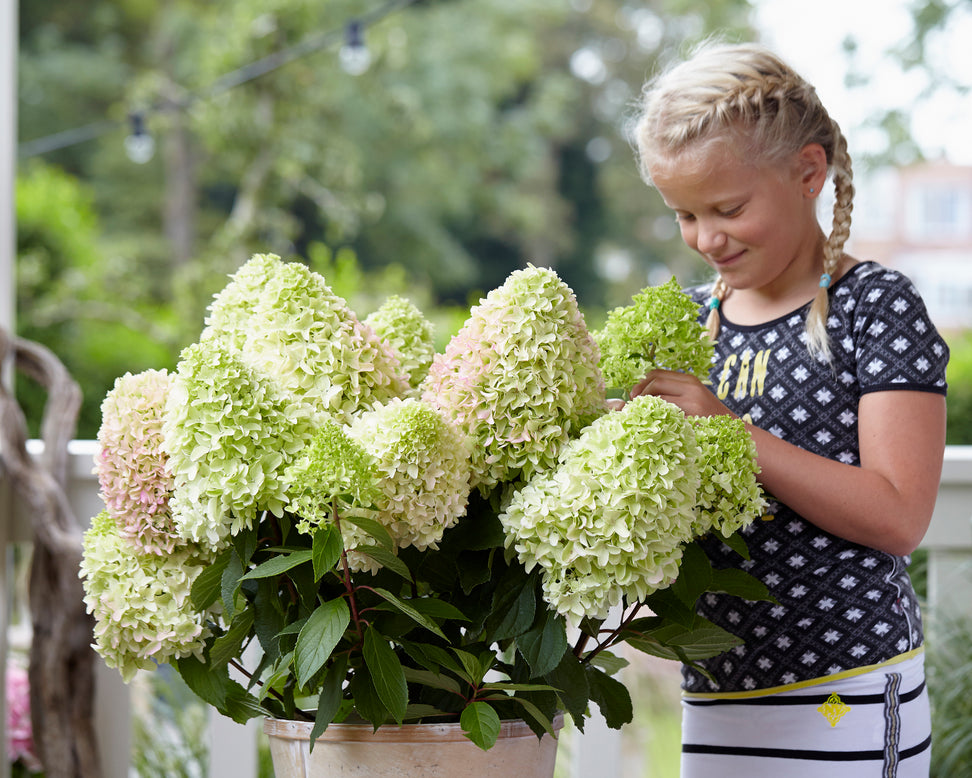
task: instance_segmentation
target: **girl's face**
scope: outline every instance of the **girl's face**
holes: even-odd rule
[[[808,275],[818,277],[822,263],[822,233],[816,220],[813,195],[808,191],[815,182],[818,194],[822,180],[807,178],[808,166],[801,150],[790,165],[781,167],[755,166],[744,161],[724,143],[707,144],[703,153],[685,153],[651,168],[652,181],[667,205],[675,211],[683,240],[717,271],[730,288],[786,293],[805,281]]]

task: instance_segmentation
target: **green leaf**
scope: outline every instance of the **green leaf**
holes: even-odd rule
[[[171,661],[186,684],[200,699],[221,711],[225,710],[227,691],[230,681],[227,667],[214,668],[204,663],[192,654],[186,657]]]
[[[583,733],[583,723],[586,716],[590,694],[589,684],[584,664],[568,651],[563,656],[557,666],[552,670],[544,675],[545,680],[556,690],[564,708],[578,727]]]
[[[676,624],[669,624],[647,633],[644,638],[633,638],[626,641],[633,647],[644,652],[670,659],[697,661],[721,654],[742,643],[742,640],[723,629],[700,618],[701,626],[690,630]]]
[[[248,565],[253,554],[258,546],[259,524],[255,522],[255,525],[238,533],[232,537],[233,545],[240,560],[243,566]]]
[[[312,613],[298,635],[295,651],[295,666],[298,686],[303,688],[314,674],[323,666],[342,637],[350,622],[350,613],[344,598],[339,598],[322,604]]]
[[[620,671],[631,664],[628,660],[605,650],[600,652],[590,660],[590,663],[606,672],[609,675],[615,676]]]
[[[711,585],[713,571],[710,561],[697,542],[684,545],[682,558],[679,567],[679,576],[669,589],[689,608],[694,610],[698,599]]]
[[[223,572],[221,579],[221,593],[224,619],[232,619],[235,615],[235,604],[236,592],[239,590],[243,567],[234,548],[231,553],[226,567]]]
[[[391,552],[395,547],[395,543],[388,531],[381,523],[374,519],[363,517],[358,517],[342,516],[340,520],[352,523],[371,537],[381,546]]]
[[[313,536],[312,557],[315,581],[319,581],[327,572],[334,568],[340,558],[343,547],[340,532],[334,526],[327,526],[318,530]]]
[[[486,672],[483,668],[478,658],[469,652],[459,649],[453,648],[452,652],[461,662],[465,671],[465,677],[472,685],[477,686],[482,682]]]
[[[505,575],[493,596],[492,616],[487,623],[489,640],[497,642],[520,635],[529,630],[536,616],[537,602],[533,577],[524,577],[517,566],[511,569],[516,575]]]
[[[224,666],[232,659],[240,655],[243,644],[250,632],[254,619],[254,615],[252,609],[244,609],[234,618],[229,629],[226,633],[215,640],[209,654],[211,666],[216,667]]]
[[[313,552],[309,549],[304,549],[280,556],[276,556],[262,563],[242,576],[241,580],[251,580],[279,575],[299,565],[312,560]]]
[[[466,706],[460,716],[460,724],[466,736],[482,750],[488,750],[496,743],[501,727],[501,722],[498,714],[487,702],[477,701]]]
[[[529,665],[534,676],[543,676],[557,667],[568,648],[568,644],[564,619],[552,611],[544,610],[541,617],[532,629],[516,638],[517,649]]]
[[[220,595],[222,576],[229,562],[232,550],[227,548],[215,559],[213,563],[202,570],[193,583],[190,594],[191,605],[198,610],[206,610],[214,604]]]
[[[656,614],[666,620],[683,625],[689,628],[695,623],[696,617],[694,606],[688,606],[670,589],[664,589],[652,593],[645,601],[646,605]]]
[[[403,669],[407,683],[416,683],[433,688],[439,689],[454,693],[458,695],[461,693],[461,688],[457,680],[453,677],[434,672],[427,670],[421,670],[408,667],[404,667]]]
[[[556,736],[551,719],[542,712],[539,707],[529,700],[519,696],[508,698],[513,702],[517,703],[524,708],[532,719],[548,734],[552,737]],[[581,733],[584,730],[580,728]]]
[[[340,654],[335,660],[324,677],[314,724],[310,737],[310,751],[313,751],[316,740],[328,727],[341,707],[343,696],[343,686],[347,672],[348,658],[347,654]]]
[[[399,612],[407,616],[423,627],[445,640],[447,639],[438,626],[433,622],[422,614],[408,602],[401,600],[390,592],[380,587],[376,587],[371,590],[384,599]]]
[[[463,621],[470,621],[457,607],[446,601],[430,597],[421,597],[407,601],[411,606],[420,613],[426,616],[437,619],[449,619]]]
[[[405,564],[391,551],[381,546],[368,545],[366,546],[360,546],[355,549],[356,552],[365,554],[373,559],[383,567],[397,574],[409,582],[413,581],[411,572]]]
[[[270,579],[260,579],[257,583],[257,590],[251,607],[254,613],[254,631],[265,654],[271,657],[271,661],[275,661],[280,648],[280,644],[278,638],[279,634],[286,624],[286,618],[283,611],[275,582]]]
[[[719,592],[738,597],[749,601],[762,600],[776,602],[775,598],[771,595],[768,588],[759,580],[744,570],[732,568],[713,570],[712,580],[708,591]]]
[[[591,699],[595,701],[608,726],[614,729],[619,729],[633,719],[633,707],[629,692],[623,684],[596,668],[589,665],[585,668],[590,690]]]
[[[359,671],[352,675],[350,683],[350,689],[354,702],[354,707],[360,717],[372,723],[376,731],[388,718],[388,710],[379,697],[369,672]]]
[[[362,654],[379,698],[395,721],[400,724],[403,720],[408,702],[407,684],[401,662],[385,638],[378,633],[373,627],[369,626],[365,632]]]
[[[741,533],[738,530],[727,538],[720,535],[718,536],[721,541],[746,560],[750,560],[750,554],[747,543]]]

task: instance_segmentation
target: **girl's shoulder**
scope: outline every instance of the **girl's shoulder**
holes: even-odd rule
[[[910,279],[899,271],[882,265],[873,261],[861,261],[850,268],[832,287],[833,304],[839,308],[848,312],[855,310],[859,313],[863,310],[894,310],[904,305],[912,306],[917,305],[924,306],[919,293]]]

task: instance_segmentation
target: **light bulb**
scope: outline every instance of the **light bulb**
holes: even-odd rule
[[[144,164],[151,160],[154,155],[155,147],[155,141],[145,128],[144,117],[141,113],[130,114],[131,132],[125,139],[124,144],[127,156],[133,163]]]
[[[339,61],[343,70],[349,74],[355,76],[363,74],[369,67],[371,63],[371,54],[364,42],[363,29],[360,22],[353,21],[347,25],[344,43],[339,52]]]

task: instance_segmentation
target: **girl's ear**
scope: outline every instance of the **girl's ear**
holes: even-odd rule
[[[804,196],[813,199],[819,196],[827,176],[827,164],[826,153],[822,145],[817,143],[810,143],[801,148],[797,156],[797,168]]]

